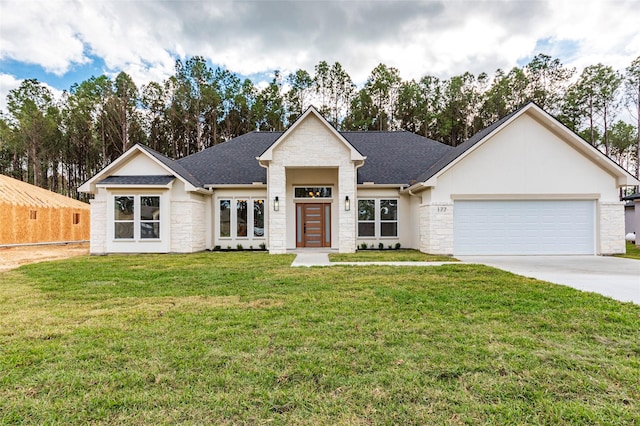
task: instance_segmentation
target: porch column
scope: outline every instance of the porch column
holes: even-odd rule
[[[356,251],[356,231],[357,223],[356,216],[357,212],[356,173],[355,165],[351,162],[347,165],[343,165],[339,166],[338,175],[338,234],[339,241],[338,246],[339,253],[352,253]],[[350,202],[350,211],[345,211],[345,200],[348,195]]]
[[[285,167],[272,162],[268,168],[267,185],[268,183],[268,204],[269,208],[268,217],[268,242],[269,254],[282,254],[286,253],[286,225],[287,221],[286,214],[287,209],[286,186],[286,174]],[[278,211],[274,211],[274,199],[278,197],[279,206]]]

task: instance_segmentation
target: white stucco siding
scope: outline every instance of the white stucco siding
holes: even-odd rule
[[[119,165],[116,169],[111,171],[110,175],[131,176],[142,176],[163,175],[167,175],[171,174],[162,166],[148,156],[140,152],[138,152],[125,162]]]
[[[608,202],[619,201],[615,177],[607,172],[529,115],[524,114],[474,150],[438,177],[432,196],[433,202],[449,202],[453,196],[461,194],[552,195],[560,198],[564,195],[573,197],[582,194]]]

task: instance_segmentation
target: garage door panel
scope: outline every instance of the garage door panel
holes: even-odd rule
[[[454,202],[454,253],[458,255],[485,254],[595,254],[595,200],[568,200],[468,201]]]

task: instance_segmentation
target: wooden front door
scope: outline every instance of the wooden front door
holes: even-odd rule
[[[331,247],[331,241],[330,230],[331,228],[330,211],[331,203],[297,203],[296,208],[296,247]]]

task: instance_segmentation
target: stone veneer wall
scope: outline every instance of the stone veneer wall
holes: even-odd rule
[[[171,232],[171,244],[170,251],[177,253],[185,253],[201,251],[206,249],[206,232],[205,213],[206,207],[204,202],[193,200],[171,200],[171,216],[170,220]]]
[[[268,216],[268,246],[270,254],[282,254],[286,253],[286,229],[287,225],[286,214],[287,207],[286,196],[286,175],[285,168],[281,165],[271,163],[268,169],[268,205],[270,209]],[[279,207],[278,211],[273,211],[273,204],[276,196],[279,198]]]
[[[305,121],[300,123],[280,145],[274,149],[273,157],[268,169],[268,192],[269,202],[272,203],[275,197],[279,197],[279,212],[270,211],[269,220],[269,252],[273,254],[285,253],[287,248],[287,231],[294,232],[295,216],[287,219],[287,213],[292,213],[293,209],[288,209],[286,173],[286,167],[325,167],[338,168],[338,190],[334,197],[334,203],[338,203],[338,217],[333,219],[338,222],[338,252],[354,252],[356,248],[356,172],[354,163],[350,160],[350,150],[332,134],[325,124],[315,117],[309,116]],[[347,195],[351,201],[352,207],[350,211],[344,211],[344,200]],[[337,237],[333,234],[332,239]]]
[[[433,254],[452,255],[454,243],[453,218],[453,203],[433,203],[420,206],[420,251],[427,253]]]
[[[105,199],[93,199],[90,202],[91,208],[90,219],[91,223],[90,238],[90,254],[106,254],[106,236],[108,223],[107,220],[107,204]]]
[[[601,202],[599,205],[599,225],[600,235],[599,254],[603,255],[624,253],[626,250],[624,236],[624,204],[619,202],[611,203],[605,203]]]

